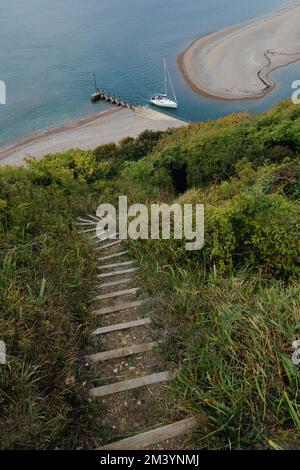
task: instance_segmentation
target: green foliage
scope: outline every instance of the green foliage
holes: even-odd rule
[[[0,339],[5,341],[8,355],[8,365],[0,367],[0,377],[1,449],[31,448],[35,449],[56,448],[74,448],[87,445],[92,434],[92,422],[93,406],[88,402],[86,390],[80,386],[85,379],[86,372],[82,370],[79,360],[87,344],[92,321],[89,308],[89,301],[93,286],[95,268],[91,250],[86,241],[79,236],[73,224],[74,215],[88,211],[93,193],[83,182],[79,182],[69,167],[70,155],[65,155],[65,167],[54,158],[46,158],[42,163],[31,163],[28,169],[13,169],[5,168],[0,170]]]
[[[182,169],[182,174],[186,173],[186,188],[207,186],[215,182],[219,182],[236,175],[237,163],[243,160],[249,161],[256,168],[268,163],[280,163],[288,159],[298,159],[300,147],[300,108],[287,101],[280,104],[266,113],[250,116],[242,114],[229,116],[215,121],[191,124],[186,128],[172,130],[170,134],[163,136],[155,148],[154,153],[146,158],[152,160],[155,167],[164,167],[173,182],[175,191],[178,183],[177,173],[172,175],[173,167],[172,161],[177,161],[177,165]]]
[[[221,208],[208,208],[206,215],[206,243],[204,251],[204,257],[211,266],[217,265],[223,272],[233,267],[252,267],[262,270],[264,275],[285,279],[290,276],[298,276],[300,272],[300,246],[299,242],[300,220],[300,206],[286,200],[283,196],[276,194],[267,195],[248,192],[234,199],[231,204]]]
[[[141,273],[150,296],[156,297],[155,323],[166,335],[161,351],[167,359],[177,362],[178,372],[171,386],[172,394],[171,405],[199,418],[198,447],[212,449],[247,449],[260,448],[289,449],[300,448],[299,370],[291,362],[291,344],[299,335],[300,292],[299,287],[300,249],[299,235],[300,229],[299,133],[300,109],[285,102],[263,115],[234,117],[204,124],[193,124],[187,129],[179,129],[161,140],[153,154],[129,168],[134,181],[144,177],[148,184],[163,185],[163,178],[176,189],[176,181],[172,175],[173,165],[186,164],[188,190],[176,200],[181,203],[203,203],[205,207],[205,246],[201,252],[187,253],[182,242],[167,241],[136,243],[131,248],[143,261]],[[155,169],[163,169],[160,181]]]
[[[118,195],[127,195],[129,203],[173,202],[176,195],[178,203],[205,203],[205,248],[200,252],[186,252],[184,242],[158,241],[132,244],[132,249],[142,258],[144,282],[160,306],[156,320],[165,333],[164,354],[177,363],[179,371],[172,385],[173,406],[200,416],[199,448],[245,448],[262,447],[285,448],[293,435],[299,438],[299,373],[291,363],[289,347],[299,331],[300,292],[298,287],[300,262],[299,230],[300,220],[300,108],[287,101],[260,115],[237,114],[206,123],[197,123],[165,133],[146,131],[136,139],[127,138],[118,144],[106,144],[93,151],[70,150],[62,154],[48,155],[39,162],[29,158],[27,169],[1,168],[0,173],[0,338],[6,342],[10,365],[0,368],[1,448],[72,448],[89,446],[93,432],[92,417],[95,412],[82,385],[86,378],[79,360],[88,344],[91,327],[90,304],[95,268],[91,247],[78,234],[74,226],[74,217],[94,210],[100,202],[118,203]]]
[[[171,385],[172,396],[169,405],[185,410],[189,414],[199,416],[199,430],[195,437],[199,448],[216,449],[241,449],[266,448],[277,442],[284,448],[298,448],[300,439],[299,424],[300,411],[298,398],[300,389],[299,370],[291,363],[291,344],[299,334],[300,289],[298,281],[287,286],[279,281],[265,281],[250,272],[240,270],[237,274],[225,277],[216,269],[203,272],[201,265],[183,260],[179,248],[176,253],[166,243],[156,244],[150,243],[145,245],[135,244],[135,251],[143,255],[142,273],[144,285],[148,286],[149,295],[156,297],[155,323],[165,335],[162,351],[166,358],[177,363],[178,372]]]
[[[123,139],[120,143],[119,150],[122,160],[132,161],[136,161],[150,154],[154,149],[157,143],[163,134],[163,132],[159,131],[154,131],[146,130],[139,135],[136,139],[129,137]]]
[[[200,263],[200,269],[205,270],[215,268],[224,275],[228,275],[239,269],[249,268],[261,272],[267,279],[272,277],[280,279],[298,278],[300,270],[300,245],[299,241],[300,219],[300,206],[297,199],[298,169],[298,162],[279,165],[265,166],[255,171],[249,164],[241,162],[236,170],[238,177],[229,179],[218,185],[213,185],[204,189],[193,189],[178,198],[177,202],[184,204],[189,203],[198,204],[202,203],[205,207],[205,245],[202,251],[182,254],[183,244],[167,244],[164,249],[167,257],[166,262],[184,263],[188,259],[194,262]]]

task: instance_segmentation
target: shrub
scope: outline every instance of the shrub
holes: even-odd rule
[[[9,364],[0,367],[0,404],[1,422],[0,439],[2,449],[42,449],[58,447],[68,449],[89,445],[93,426],[92,420],[93,408],[88,400],[86,391],[81,385],[85,378],[85,374],[80,365],[80,359],[89,340],[88,332],[92,326],[89,303],[94,281],[95,266],[90,248],[77,232],[72,222],[75,215],[88,210],[93,193],[84,182],[79,182],[69,167],[69,154],[65,160],[65,171],[58,171],[59,166],[63,167],[62,160],[58,166],[55,158],[49,157],[40,163],[32,162],[27,169],[0,169],[0,196],[1,204],[0,215],[0,337],[6,344]]]

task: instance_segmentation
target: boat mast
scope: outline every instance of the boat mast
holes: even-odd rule
[[[164,81],[165,93],[167,96],[167,67],[166,60],[165,56],[163,60],[164,62]]]
[[[165,63],[165,67],[168,78],[170,82],[171,88],[175,102],[177,103],[177,99],[175,93],[173,85],[169,71],[167,65],[166,61]]]
[[[94,80],[95,92],[98,92],[99,91],[97,86],[96,79],[96,75],[94,72],[93,76]]]

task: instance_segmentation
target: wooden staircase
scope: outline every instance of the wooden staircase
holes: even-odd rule
[[[153,413],[155,422],[161,423],[162,410],[157,399],[157,410],[152,405],[147,409],[147,393],[152,404],[154,394],[153,387],[157,387],[155,394],[167,391],[165,386],[175,372],[171,370],[160,370],[160,360],[155,351],[161,339],[149,340],[152,333],[150,310],[151,300],[144,296],[141,286],[136,285],[138,269],[136,260],[127,260],[128,251],[121,246],[121,241],[112,239],[101,241],[97,238],[96,226],[100,219],[92,215],[88,215],[76,219],[78,229],[94,242],[95,253],[99,253],[97,269],[102,272],[97,275],[97,294],[93,299],[97,306],[93,313],[101,318],[101,325],[90,333],[96,340],[101,338],[101,346],[106,349],[85,357],[96,377],[93,382],[101,382],[90,390],[91,397],[96,400],[101,400],[107,411],[109,424],[118,436],[125,436],[124,438],[97,448],[99,450],[119,449],[124,450],[142,449],[156,446],[163,442],[180,438],[190,434],[197,426],[197,418],[184,418],[170,424],[157,426],[145,432],[135,432],[136,429],[146,429]],[[139,393],[143,400],[143,407],[139,408],[141,401],[134,398],[133,393]],[[131,415],[127,427],[125,417]],[[133,431],[134,435],[127,438]],[[148,315],[143,313],[148,309]],[[147,423],[144,422],[147,413]],[[142,339],[135,343],[138,338]],[[150,353],[151,359],[147,358]]]

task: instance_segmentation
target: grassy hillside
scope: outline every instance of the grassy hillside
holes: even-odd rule
[[[159,294],[155,318],[158,328],[167,333],[162,352],[169,359],[177,362],[181,367],[171,387],[173,395],[171,406],[182,408],[191,413],[200,415],[201,430],[198,436],[198,446],[211,449],[267,447],[271,446],[300,447],[299,369],[291,363],[292,342],[300,336],[299,236],[300,224],[300,206],[297,200],[298,188],[294,184],[295,175],[300,175],[299,162],[288,162],[280,165],[263,166],[256,171],[247,164],[242,167],[237,176],[225,182],[202,189],[192,189],[177,199],[181,202],[203,202],[206,208],[206,243],[202,252],[187,255],[183,247],[165,242],[149,242],[135,247],[138,256],[142,256],[144,281],[148,286],[150,294],[155,297]]]
[[[127,195],[130,202],[196,202],[205,204],[205,248],[200,252],[186,252],[183,242],[157,241],[131,243],[131,250],[141,258],[145,285],[158,302],[155,320],[166,336],[161,353],[178,363],[179,371],[171,386],[170,406],[198,415],[201,425],[196,437],[198,448],[260,448],[296,447],[300,445],[299,370],[291,363],[292,341],[300,337],[300,295],[299,280],[300,258],[299,232],[300,224],[300,107],[282,101],[274,109],[259,115],[232,115],[217,121],[195,124],[165,133],[144,132],[138,139],[127,138],[118,146],[110,144],[89,152],[71,150],[63,154],[46,156],[41,162],[30,161],[26,169],[0,169],[0,338],[6,342],[9,355],[8,366],[0,366],[1,447],[6,448],[73,448],[90,446],[90,437],[102,431],[93,427],[94,406],[88,401],[85,387],[86,375],[81,358],[88,343],[92,320],[89,307],[95,269],[92,249],[74,228],[74,216],[93,211],[100,202],[116,202],[119,195]]]

